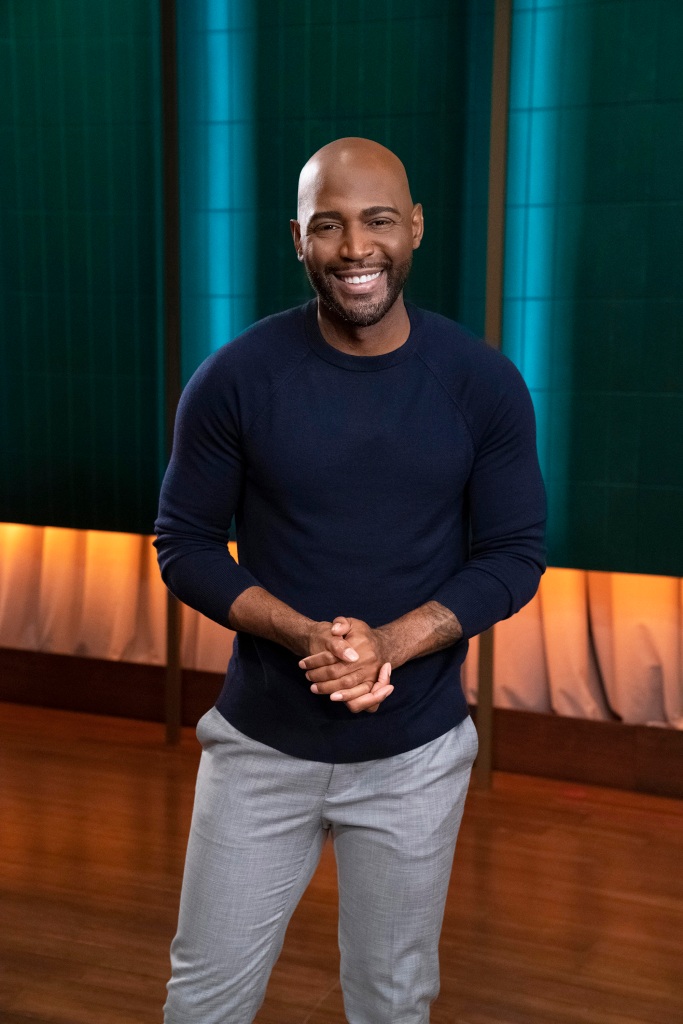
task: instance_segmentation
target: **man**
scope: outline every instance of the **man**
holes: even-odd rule
[[[477,741],[458,678],[469,638],[517,610],[534,595],[543,569],[544,494],[535,451],[533,412],[526,388],[511,363],[451,321],[404,304],[403,288],[423,232],[423,209],[412,201],[405,170],[396,156],[373,141],[351,138],[329,143],[302,170],[293,240],[318,300],[261,321],[206,360],[193,377],[180,404],[173,455],[162,489],[157,544],[164,581],[182,600],[238,632],[224,690],[196,730],[203,748],[166,1007],[166,1024],[248,1024],[258,1011],[290,917],[315,869],[326,834],[333,839],[339,875],[341,979],[349,1024],[425,1024],[438,989],[438,942],[454,848]],[[236,513],[239,565],[230,558],[226,545],[232,513]]]

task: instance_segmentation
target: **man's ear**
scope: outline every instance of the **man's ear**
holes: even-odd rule
[[[301,246],[301,231],[299,222],[294,219],[290,219],[290,227],[295,248],[297,253],[297,257],[301,262],[303,259],[303,252]]]
[[[413,250],[417,249],[420,245],[424,231],[424,222],[422,204],[418,203],[414,205],[411,217],[412,232],[413,238]]]

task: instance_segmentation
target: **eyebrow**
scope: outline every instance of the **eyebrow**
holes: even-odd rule
[[[384,213],[390,212],[400,217],[400,211],[394,207],[388,206],[375,206],[361,210],[361,217],[368,218]],[[343,220],[342,214],[338,211],[322,211],[314,213],[309,220],[309,224],[319,220]]]

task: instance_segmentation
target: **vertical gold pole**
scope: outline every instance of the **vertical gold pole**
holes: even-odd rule
[[[493,347],[500,348],[502,335],[503,284],[504,263],[508,109],[511,25],[512,16],[511,0],[495,0],[490,136],[485,328],[486,339]],[[491,785],[493,753],[493,684],[494,638],[493,628],[480,636],[478,676],[477,728],[479,739],[479,752],[475,768],[475,775],[478,786],[487,790]]]
[[[181,387],[180,348],[179,161],[176,30],[176,13],[175,0],[160,0],[163,180],[163,243],[165,419],[167,456],[171,451],[175,413]],[[169,592],[167,602],[167,657],[165,687],[165,707],[166,739],[167,743],[178,743],[180,736],[181,712],[181,609],[178,600]]]
[[[504,269],[505,216],[510,52],[511,24],[511,0],[496,0],[495,8],[490,132],[486,284],[485,332],[488,343],[500,349],[502,334],[503,279]]]
[[[476,723],[479,742],[479,749],[475,765],[475,776],[478,788],[489,789],[491,785],[493,757],[492,751],[493,735],[493,670],[494,648],[494,631],[492,627],[479,636],[478,689]]]
[[[165,683],[165,711],[166,743],[173,744],[179,742],[181,725],[182,673],[180,656],[181,624],[181,606],[179,601],[168,591],[167,596],[167,653]]]

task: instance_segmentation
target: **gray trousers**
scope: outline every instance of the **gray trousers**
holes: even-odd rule
[[[350,1024],[428,1024],[430,1005],[439,990],[438,944],[454,850],[477,744],[476,731],[469,718],[438,739],[406,753],[378,760],[336,765],[294,758],[248,738],[232,727],[214,708],[201,718],[196,732],[202,748],[181,898],[178,930],[171,947],[172,972],[165,1009],[165,1024],[251,1024],[262,1002],[270,973],[283,944],[286,927],[317,866],[326,835],[332,836],[338,873],[341,978],[346,1016]]]

